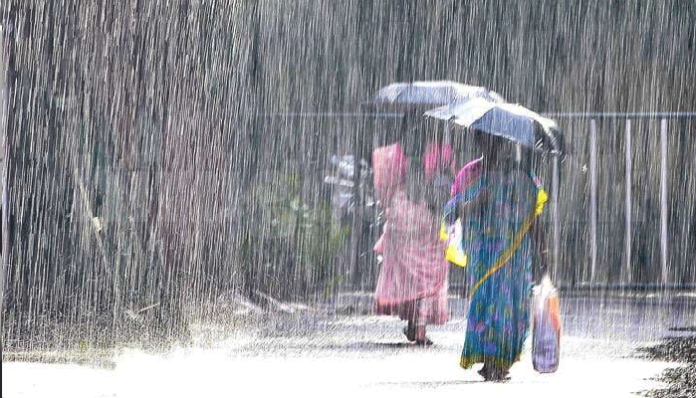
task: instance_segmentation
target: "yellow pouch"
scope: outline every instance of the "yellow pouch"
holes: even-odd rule
[[[467,256],[461,248],[457,246],[455,242],[461,241],[461,236],[457,237],[456,234],[454,238],[449,244],[445,251],[445,258],[451,263],[460,267],[466,267],[467,263]],[[446,224],[443,222],[440,230],[439,237],[441,241],[446,242],[449,236]]]
[[[467,257],[465,253],[460,249],[454,245],[449,245],[446,250],[445,255],[446,259],[451,263],[457,266],[462,267],[467,267]]]

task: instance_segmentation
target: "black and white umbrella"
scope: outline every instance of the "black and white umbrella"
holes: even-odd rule
[[[377,92],[370,103],[371,107],[403,111],[412,109],[437,107],[474,98],[483,98],[491,102],[505,102],[501,96],[483,87],[467,85],[451,81],[420,81],[408,83],[395,83],[384,87]]]
[[[533,149],[562,152],[562,148],[556,123],[552,120],[544,117],[522,106],[514,104],[490,101],[479,97],[443,106],[426,112],[424,116],[451,122],[467,129],[478,131],[503,138]]]

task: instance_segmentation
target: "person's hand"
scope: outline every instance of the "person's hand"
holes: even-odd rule
[[[540,266],[543,274],[547,273],[549,269],[548,250],[545,249],[541,251],[540,258],[541,263]]]

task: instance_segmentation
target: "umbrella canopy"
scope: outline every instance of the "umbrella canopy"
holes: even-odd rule
[[[431,108],[469,99],[479,97],[495,103],[504,102],[503,98],[499,95],[482,87],[466,85],[450,81],[419,81],[421,82],[403,83],[396,83],[386,86],[379,90],[373,98],[370,105],[374,107],[382,107],[405,110],[421,107]]]
[[[484,98],[473,98],[466,101],[451,104],[426,112],[425,116],[452,122],[465,128],[479,131],[504,138],[530,148],[543,149],[548,145],[552,151],[560,151],[560,141],[558,137],[558,129],[555,122],[519,105],[489,101]]]

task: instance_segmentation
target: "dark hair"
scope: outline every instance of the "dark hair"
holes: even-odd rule
[[[534,154],[533,150],[528,148],[522,148],[520,162],[519,166],[522,171],[529,173],[532,169]]]
[[[409,158],[409,165],[406,174],[405,188],[407,196],[411,201],[421,203],[427,194],[424,192],[426,179],[424,169],[418,159],[414,158]]]

